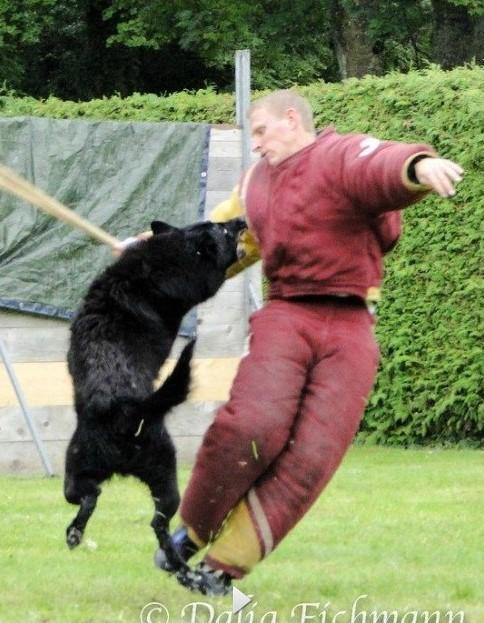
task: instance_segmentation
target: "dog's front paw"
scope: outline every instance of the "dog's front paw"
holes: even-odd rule
[[[78,546],[81,542],[83,537],[83,533],[77,528],[72,526],[67,529],[66,538],[66,542],[68,546],[71,550]]]

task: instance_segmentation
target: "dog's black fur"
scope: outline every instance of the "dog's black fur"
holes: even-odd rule
[[[168,530],[169,522],[179,504],[174,446],[163,424],[163,416],[172,408],[185,400],[189,391],[190,365],[194,340],[186,345],[172,373],[157,391],[153,391],[153,384],[172,346],[183,316],[194,306],[215,294],[224,281],[226,268],[235,261],[238,234],[246,227],[242,218],[219,224],[206,222],[179,229],[160,222],[152,223],[153,237],[126,250],[123,255],[93,282],[72,324],[68,363],[74,386],[77,426],[67,450],[64,490],[67,501],[80,506],[80,510],[65,532],[69,548],[79,546],[88,520],[94,511],[102,482],[116,473],[135,476],[148,485],[155,504],[155,515],[151,523],[161,548],[172,558]]]

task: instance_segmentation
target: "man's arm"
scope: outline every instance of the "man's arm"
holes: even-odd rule
[[[455,184],[462,179],[463,169],[454,162],[439,157],[430,145],[422,144],[409,144],[391,141],[380,141],[375,138],[363,135],[349,135],[342,138],[336,147],[341,165],[340,169],[341,183],[344,190],[357,204],[373,214],[404,208],[419,200],[431,190],[444,197],[454,196],[455,192]]]

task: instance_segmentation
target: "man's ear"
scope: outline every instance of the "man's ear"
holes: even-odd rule
[[[153,232],[153,234],[158,235],[156,234],[170,233],[168,232],[178,231],[178,228],[175,227],[165,222],[159,221],[155,221],[151,222],[151,228]]]
[[[301,120],[300,115],[297,110],[293,108],[289,108],[286,112],[286,117],[291,128],[292,130],[301,124]]]

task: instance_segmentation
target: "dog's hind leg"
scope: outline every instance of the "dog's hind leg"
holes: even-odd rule
[[[96,482],[92,480],[75,481],[68,477],[65,484],[65,498],[71,503],[81,505],[77,514],[66,530],[66,542],[69,548],[73,549],[81,543],[86,525],[94,511],[97,503],[97,499],[101,492],[101,490]]]
[[[151,523],[153,529],[158,540],[159,548],[155,555],[155,564],[166,571],[173,572],[187,567],[186,563],[175,548],[169,532],[169,522],[174,513],[170,510],[167,512],[167,502],[170,506],[168,508],[172,508],[176,504],[176,508],[179,503],[179,495],[177,490],[168,495],[165,486],[164,490],[156,495],[152,492],[152,496],[155,506],[155,513]]]
[[[168,571],[174,571],[186,566],[183,560],[174,548],[169,531],[170,520],[176,512],[180,501],[180,497],[176,477],[176,471],[175,456],[173,452],[172,465],[168,466],[166,462],[160,466],[151,466],[152,470],[148,477],[144,477],[138,476],[149,486],[154,504],[155,510],[151,524],[157,539],[160,548],[158,551],[166,561],[162,568]]]

